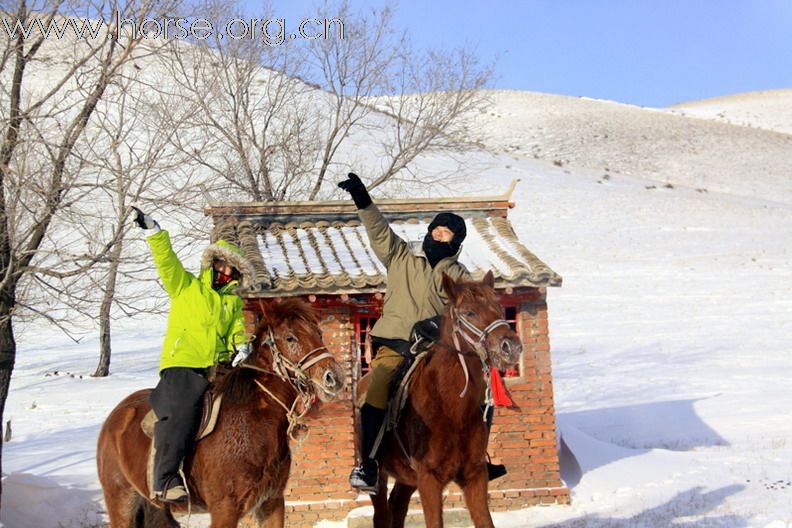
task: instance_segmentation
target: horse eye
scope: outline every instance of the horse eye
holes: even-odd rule
[[[477,312],[476,312],[472,310],[467,310],[465,313],[466,316],[469,317],[473,317],[477,315]]]
[[[292,334],[290,334],[285,337],[285,340],[290,343],[295,342],[299,340]]]

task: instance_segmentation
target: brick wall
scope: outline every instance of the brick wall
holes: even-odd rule
[[[493,482],[490,487],[490,501],[493,510],[517,509],[529,505],[549,503],[569,503],[569,490],[561,483],[558,456],[547,313],[544,290],[534,299],[521,302],[518,317],[518,331],[523,341],[524,351],[521,363],[520,378],[506,378],[506,384],[518,409],[497,408],[489,444],[489,450],[494,462],[504,463],[509,472],[506,476]]]

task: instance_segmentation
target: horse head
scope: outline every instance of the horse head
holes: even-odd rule
[[[449,300],[444,319],[448,320],[447,324],[451,325],[452,339],[457,350],[468,348],[476,352],[483,361],[503,372],[517,364],[523,348],[519,337],[502,317],[503,310],[495,293],[493,273],[489,271],[481,282],[473,282],[456,281],[444,273],[442,280],[443,289]],[[463,342],[469,346],[464,348]]]
[[[255,353],[249,362],[261,368],[271,370],[294,385],[301,392],[309,392],[314,394],[322,401],[330,401],[344,389],[344,371],[324,345],[317,315],[308,303],[298,299],[291,298],[268,304],[262,304],[263,316],[256,330],[253,345]]]

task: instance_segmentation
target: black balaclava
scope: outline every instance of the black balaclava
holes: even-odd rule
[[[466,236],[466,228],[464,220],[459,216],[453,213],[439,213],[428,226],[428,231],[424,238],[422,248],[432,268],[443,259],[456,254]],[[433,239],[431,233],[437,226],[443,226],[448,228],[455,234],[450,242],[440,242]]]

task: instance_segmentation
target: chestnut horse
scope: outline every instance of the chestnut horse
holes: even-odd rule
[[[442,491],[452,480],[462,488],[466,505],[476,527],[493,527],[488,505],[487,432],[482,410],[482,398],[487,388],[490,364],[501,371],[516,365],[522,350],[521,340],[502,318],[502,308],[495,293],[493,275],[489,271],[482,282],[456,282],[444,274],[442,284],[449,301],[443,313],[440,340],[432,345],[424,359],[416,368],[411,384],[409,399],[396,428],[387,435],[383,445],[377,494],[371,497],[374,508],[374,526],[379,527],[403,527],[410,499],[416,488],[419,492],[427,527],[442,527]],[[397,481],[388,499],[386,488],[389,475]]]
[[[138,391],[125,398],[109,415],[99,434],[97,456],[99,478],[102,485],[111,528],[126,528],[132,526],[178,526],[171,512],[210,512],[212,528],[233,528],[246,513],[254,515],[260,527],[282,527],[284,523],[284,491],[289,474],[291,460],[288,442],[291,431],[316,397],[327,402],[343,389],[344,374],[340,366],[323,345],[317,317],[307,303],[292,298],[264,307],[265,314],[255,333],[252,354],[246,361],[219,380],[214,387],[215,393],[223,393],[222,408],[215,430],[199,442],[185,460],[184,469],[190,494],[189,505],[163,505],[158,501],[151,501],[146,476],[151,441],[141,430],[140,422],[150,409],[148,399],[151,389]]]

